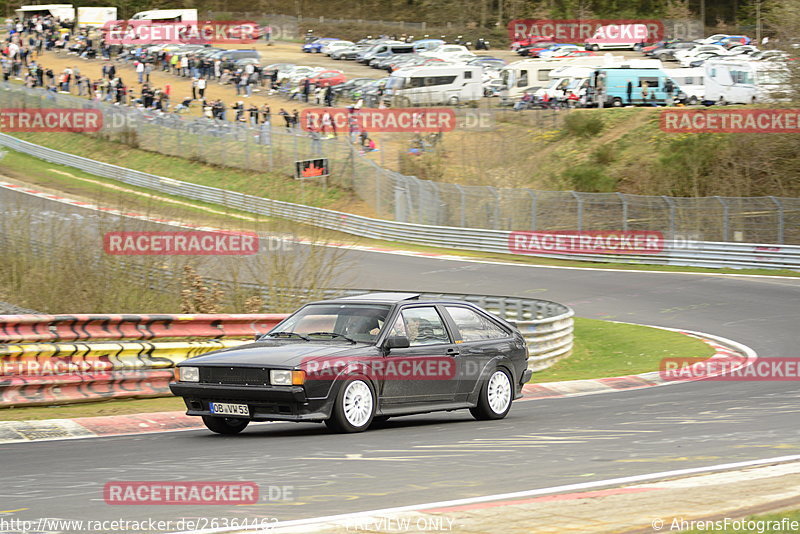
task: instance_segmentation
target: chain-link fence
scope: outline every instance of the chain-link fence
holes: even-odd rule
[[[317,157],[329,159],[330,184],[353,192],[369,206],[379,218],[430,225],[505,230],[643,230],[660,231],[669,239],[683,236],[705,241],[800,244],[800,198],[760,197],[745,198],[731,197],[686,198],[605,193],[586,193],[461,185],[423,180],[386,169],[365,155],[344,134],[334,139],[312,139],[304,133],[287,129],[282,120],[256,126],[153,112],[10,84],[1,84],[0,105],[4,108],[89,108],[102,110],[106,127],[98,135],[151,151],[226,166],[263,172],[269,171],[294,175],[295,161]],[[534,124],[551,127],[556,124],[555,112],[544,110],[528,115]]]

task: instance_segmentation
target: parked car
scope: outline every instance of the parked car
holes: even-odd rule
[[[328,70],[319,72],[308,78],[308,81],[319,87],[325,87],[338,85],[344,83],[346,80],[346,76],[342,71],[334,70]]]
[[[467,65],[475,65],[480,66],[485,69],[492,69],[499,70],[506,66],[507,62],[502,59],[490,57],[482,57],[480,56],[467,62]]]
[[[555,57],[569,52],[578,51],[582,50],[582,48],[576,45],[568,44],[556,44],[535,53],[532,57],[547,58]]]
[[[540,51],[548,48],[557,44],[561,44],[553,41],[541,41],[532,45],[521,47],[517,49],[517,54],[526,57],[535,57],[534,54]]]
[[[337,40],[333,41],[329,41],[322,46],[320,50],[321,53],[330,56],[332,52],[336,50],[348,48],[355,46],[354,42],[343,40]]]
[[[679,50],[675,53],[674,57],[683,67],[687,67],[695,58],[699,54],[707,52],[712,52],[721,55],[727,54],[727,49],[720,45],[710,44],[712,45],[698,45],[692,48]]]
[[[335,41],[340,39],[336,38],[322,37],[306,43],[302,46],[302,51],[308,53],[320,53],[324,45],[331,41]]]
[[[553,36],[533,36],[529,37],[516,40],[511,43],[511,50],[517,51],[521,48],[528,47],[532,47],[539,43],[554,43]]]
[[[645,50],[643,55],[664,61],[675,59],[675,54],[680,50],[687,50],[693,48],[698,45],[698,43],[689,41],[674,41],[650,50]]]
[[[300,309],[252,344],[217,351],[183,361],[177,366],[176,381],[170,383],[170,390],[185,401],[188,416],[200,416],[209,430],[222,434],[238,434],[252,421],[323,422],[335,432],[360,432],[391,417],[445,410],[468,409],[477,420],[504,419],[532,373],[527,368],[528,352],[525,340],[515,326],[470,303],[456,300],[421,300],[417,294],[380,293],[311,303]]]
[[[493,79],[483,82],[483,91],[484,97],[495,97],[500,96],[502,92],[505,87],[503,80],[498,78],[499,79]]]
[[[360,52],[364,51],[366,47],[362,45],[357,45],[353,46],[340,49],[334,49],[330,54],[329,58],[336,60],[354,60]]]
[[[334,87],[334,94],[340,97],[351,99],[353,98],[353,94],[357,89],[365,84],[374,82],[375,80],[371,78],[354,78]]]

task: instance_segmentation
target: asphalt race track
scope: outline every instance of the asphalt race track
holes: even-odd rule
[[[329,434],[323,425],[283,423],[252,426],[239,436],[218,436],[204,430],[97,439],[0,445],[3,510],[21,510],[14,518],[127,519],[197,517],[274,517],[286,520],[531,489],[638,474],[778,456],[800,446],[797,415],[800,410],[800,385],[790,382],[695,382],[628,392],[515,403],[507,420],[476,423],[466,411],[391,419],[383,429],[352,435]],[[393,289],[540,297],[571,305],[580,316],[696,330],[732,339],[752,347],[760,357],[800,357],[800,279],[568,269],[495,264],[349,251],[351,286]],[[103,501],[103,485],[112,480],[241,480],[257,482],[265,498],[267,486],[293,486],[293,501],[265,501],[255,506],[110,506]],[[61,219],[74,208],[52,205],[40,216]],[[0,202],[32,203],[31,198],[3,191]]]

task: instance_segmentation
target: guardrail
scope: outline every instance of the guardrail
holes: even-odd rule
[[[287,315],[283,314],[255,315],[118,315],[0,316],[0,330],[5,337],[19,342],[0,345],[0,407],[27,406],[87,402],[112,398],[140,398],[170,396],[168,384],[172,377],[172,368],[181,361],[214,350],[237,346],[250,340],[220,339],[193,341],[124,341],[130,339],[171,338],[184,335],[195,337],[248,337],[265,332]],[[550,301],[493,296],[423,293],[422,298],[451,298],[473,302],[516,323],[526,339],[530,352],[529,369],[540,370],[569,355],[573,340],[573,312],[569,307]],[[324,291],[324,298],[365,293],[365,290],[331,290]],[[87,339],[87,342],[23,343],[44,340]],[[120,341],[96,341],[93,336],[124,340]]]
[[[279,314],[168,314],[134,315],[77,314],[73,315],[10,315],[0,316],[0,343],[46,341],[64,341],[114,339],[141,340],[172,337],[206,337],[210,338],[233,337],[251,337],[260,332],[266,332],[286,316]]]
[[[0,134],[0,145],[55,163],[72,167],[100,176],[167,194],[210,203],[270,217],[276,217],[363,237],[464,250],[510,254],[509,241],[512,235],[510,231],[442,226],[431,226],[377,219],[330,210],[264,198],[154,175],[101,162],[62,152],[21,140],[4,134]],[[686,247],[685,241],[667,240],[663,252],[649,254],[533,254],[538,256],[562,259],[601,262],[687,266],[781,269],[800,269],[800,246],[790,245],[697,241]]]

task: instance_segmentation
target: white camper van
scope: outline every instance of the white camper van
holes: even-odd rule
[[[184,22],[188,21],[193,22],[198,21],[198,13],[197,9],[167,9],[163,10],[152,10],[135,13],[130,20],[135,20],[161,22]]]
[[[598,56],[552,59],[529,59],[514,62],[504,67],[501,71],[501,77],[505,86],[508,90],[508,98],[516,98],[521,96],[526,92],[534,92],[551,84],[550,72],[558,68],[568,66],[580,66],[599,67],[611,65],[623,61],[623,56],[613,56],[609,54]]]
[[[433,105],[443,104],[454,105],[464,102],[477,101],[483,97],[482,82],[482,68],[478,66],[452,65],[429,66],[402,68],[392,72],[386,84],[386,93],[395,107],[403,107],[422,104]]]
[[[683,102],[690,105],[695,105],[706,100],[705,77],[705,70],[702,66],[701,67],[685,68],[667,69],[665,71],[686,96]]]
[[[24,5],[15,11],[18,18],[22,20],[28,19],[34,16],[46,16],[51,15],[58,18],[63,21],[75,19],[75,9],[72,4],[47,4],[43,5]]]
[[[759,102],[775,100],[774,93],[786,90],[789,82],[789,73],[787,67],[780,62],[769,62],[719,59],[706,61],[704,65],[706,90],[706,100],[722,104],[749,104]]]

